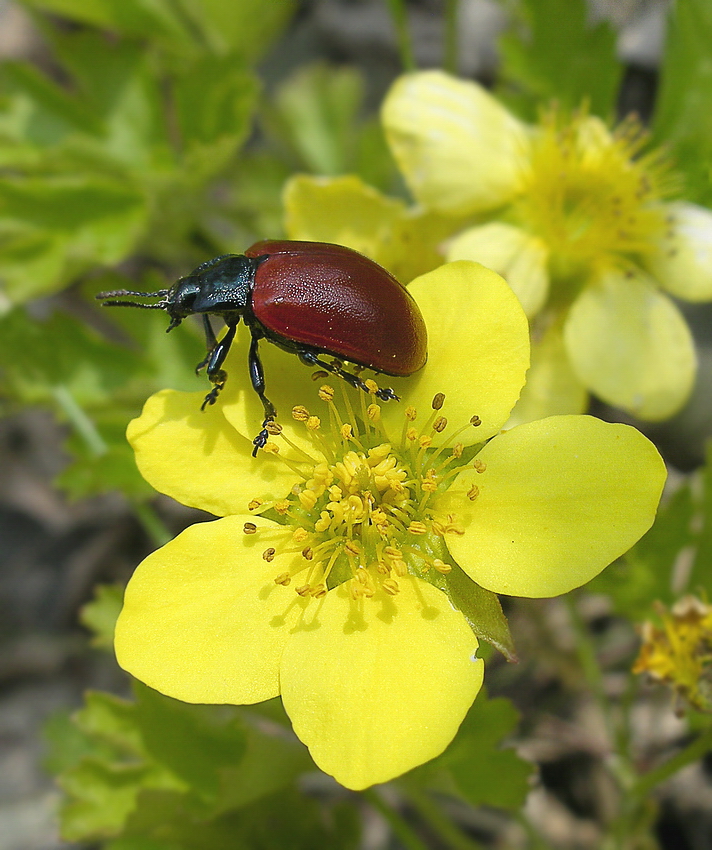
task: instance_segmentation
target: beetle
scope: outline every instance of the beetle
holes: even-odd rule
[[[264,372],[259,354],[259,343],[262,338],[295,355],[306,365],[322,367],[358,389],[371,392],[360,376],[344,369],[341,360],[391,376],[408,376],[423,368],[427,358],[427,332],[423,317],[413,297],[388,271],[360,253],[346,247],[330,243],[265,239],[253,245],[243,254],[225,254],[203,263],[188,275],[179,279],[171,288],[148,293],[121,289],[96,295],[105,305],[164,310],[170,318],[169,332],[191,314],[202,314],[208,355],[196,366],[196,373],[205,368],[212,385],[200,409],[215,403],[228,377],[222,367],[242,318],[251,335],[248,363],[251,382],[265,409],[262,429],[253,441],[253,456],[267,443],[269,423],[275,421],[278,411],[265,394]],[[228,329],[218,341],[208,316],[221,316]],[[391,388],[379,388],[374,394],[383,401],[399,399]],[[124,297],[160,299],[154,303],[128,300]],[[337,358],[333,361],[323,360],[324,355]]]

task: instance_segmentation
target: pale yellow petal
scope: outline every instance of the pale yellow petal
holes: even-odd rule
[[[408,185],[416,199],[430,209],[449,214],[467,214],[495,208],[511,200],[522,188],[529,150],[528,136],[525,127],[478,84],[453,77],[443,72],[434,70],[403,75],[394,83],[383,105],[382,118],[388,142]]]
[[[279,694],[279,664],[284,646],[306,603],[291,588],[275,584],[274,577],[290,568],[294,555],[277,555],[270,564],[261,557],[266,548],[289,545],[290,531],[259,517],[235,516],[191,526],[140,564],[127,587],[124,605],[116,626],[115,645],[118,663],[139,680],[170,697],[193,703],[256,703]],[[260,528],[257,534],[246,535],[242,529],[247,520]]]
[[[651,254],[645,255],[644,260],[649,271],[668,292],[680,298],[691,301],[712,301],[712,210],[686,202],[677,202],[667,205],[667,233],[654,245]]]
[[[221,402],[201,411],[204,393],[186,393],[164,390],[148,398],[140,417],[128,424],[127,437],[134,450],[137,465],[143,477],[157,490],[172,497],[183,504],[220,515],[245,512],[248,504],[255,496],[283,498],[296,481],[294,473],[285,466],[268,458],[257,460],[251,457],[252,444],[226,420]],[[234,375],[233,384],[246,377],[246,368],[244,376]],[[254,420],[253,427],[256,433],[260,420]]]
[[[651,442],[631,426],[607,423],[588,416],[560,416],[521,425],[492,439],[477,457],[486,466],[481,473],[469,468],[460,474],[438,506],[440,510],[455,513],[465,532],[462,536],[447,535],[446,541],[451,554],[474,581],[493,592],[526,597],[556,596],[586,583],[634,544],[652,525],[666,476],[665,464]],[[467,496],[474,484],[480,491],[473,501]]]
[[[499,222],[491,223],[466,230],[450,242],[447,251],[447,261],[467,259],[478,262],[502,275],[517,296],[526,314],[530,318],[537,314],[547,299],[549,287],[549,278],[547,266],[548,250],[543,241],[514,226]]]
[[[572,307],[565,324],[564,339],[573,368],[580,381],[593,393],[606,402],[647,420],[662,420],[674,414],[687,400],[695,378],[696,360],[693,341],[684,318],[671,300],[657,289],[646,275],[609,271],[584,290]]]
[[[585,413],[589,400],[588,392],[575,375],[570,364],[559,326],[552,326],[544,334],[542,338],[532,342],[531,366],[527,374],[526,384],[507,424],[506,428],[556,415]],[[536,330],[536,325],[531,333],[534,338]]]
[[[293,633],[281,659],[281,695],[297,735],[308,747],[317,765],[346,787],[357,790],[389,780],[438,755],[450,743],[481,686],[484,662],[476,658],[478,643],[462,615],[454,610],[444,593],[417,578],[407,577],[399,580],[400,592],[393,597],[379,591],[373,598],[354,602],[349,595],[349,582],[329,593],[318,611]]]

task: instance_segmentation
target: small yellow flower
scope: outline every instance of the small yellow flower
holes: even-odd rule
[[[271,437],[272,450],[251,458],[251,436],[262,415],[260,402],[239,373],[246,359],[248,339],[238,340],[228,368],[232,375],[219,404],[200,413],[201,395],[164,391],[152,397],[128,431],[140,471],[158,490],[223,518],[194,525],[143,561],[129,584],[115,634],[118,663],[149,686],[186,702],[247,704],[280,695],[295,730],[321,768],[349,788],[359,789],[390,779],[438,755],[452,739],[482,683],[483,663],[477,656],[478,641],[466,617],[454,606],[455,588],[471,581],[490,591],[529,596],[553,596],[583,584],[631,546],[652,523],[665,476],[664,465],[652,444],[634,429],[582,416],[560,416],[500,433],[523,384],[528,361],[528,327],[522,308],[502,277],[474,263],[461,260],[418,278],[409,286],[428,324],[429,360],[423,370],[411,378],[389,380],[403,401],[373,406],[369,397],[342,386],[319,386],[293,356],[266,345],[263,356],[269,391],[278,408],[281,430]],[[477,611],[467,613],[476,628]]]
[[[406,75],[396,82],[384,102],[383,120],[389,143],[413,195],[424,208],[442,215],[468,216],[471,223],[449,242],[447,260],[474,259],[504,275],[532,321],[533,361],[529,384],[516,415],[520,421],[550,412],[579,412],[585,403],[584,387],[608,402],[648,420],[670,417],[688,399],[697,364],[690,332],[676,305],[662,290],[693,301],[712,300],[712,211],[691,204],[665,202],[672,181],[657,154],[640,154],[642,135],[632,122],[611,133],[600,119],[581,113],[566,122],[555,114],[546,115],[537,127],[521,123],[475,82],[462,81],[437,70]]]
[[[658,611],[664,626],[660,628],[647,621],[642,628],[643,644],[633,668],[634,673],[647,673],[652,677],[673,687],[677,695],[699,710],[708,712],[712,711],[712,608],[692,595],[681,598],[668,612],[661,604]]]

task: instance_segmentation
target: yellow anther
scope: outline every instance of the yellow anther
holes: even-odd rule
[[[287,572],[283,572],[274,578],[274,583],[280,585],[284,586],[288,586],[291,582],[291,575]]]
[[[279,454],[279,446],[276,444],[271,442],[267,442],[263,448],[263,451],[266,453]]]
[[[353,556],[359,556],[362,550],[359,542],[353,539],[348,539],[344,545],[344,548],[347,553]]]
[[[470,424],[475,427],[479,427],[482,423],[480,417],[476,415],[473,415],[470,419]]]
[[[423,523],[419,521],[412,521],[408,526],[407,530],[410,534],[417,535],[422,535],[426,534],[428,530],[427,526]]]
[[[426,479],[422,481],[421,486],[423,490],[428,493],[433,493],[437,491],[438,487],[437,482],[431,479]]]
[[[432,444],[432,438],[429,436],[423,434],[418,441],[419,446],[422,448],[429,448]]]
[[[467,498],[471,501],[475,501],[478,497],[480,492],[480,488],[476,485],[472,485],[472,487],[468,490],[467,494]]]
[[[305,597],[311,595],[312,589],[308,583],[297,588],[295,588],[295,592],[302,597]]]
[[[406,439],[411,442],[416,441],[418,437],[418,433],[416,429],[411,427],[406,430]]]
[[[315,522],[315,532],[322,533],[330,528],[332,519],[330,515],[327,511],[322,511],[320,515],[320,519]]]
[[[462,455],[464,450],[464,446],[462,443],[458,443],[453,446],[452,451],[452,456],[459,459]]]
[[[304,542],[309,536],[309,532],[305,528],[301,527],[297,527],[292,534],[292,538],[294,542],[298,544]]]
[[[323,584],[319,584],[312,589],[311,594],[314,598],[321,598],[325,596],[328,592],[326,586]]]
[[[269,434],[274,435],[279,435],[282,431],[282,426],[275,421],[269,421],[265,423],[265,429]]]
[[[254,523],[250,522],[246,522],[243,527],[244,534],[251,535],[257,533],[257,527]]]
[[[298,498],[301,505],[305,510],[309,511],[313,509],[318,499],[317,494],[311,488],[298,493]]]
[[[382,582],[382,587],[384,591],[390,595],[395,596],[399,591],[399,586],[397,582],[393,579],[387,579]]]
[[[433,559],[432,565],[436,571],[444,575],[450,573],[452,569],[452,566],[444,562],[440,559]]]
[[[280,500],[275,503],[274,508],[276,512],[280,515],[285,515],[289,510],[290,506],[290,502],[287,500]]]
[[[406,561],[395,559],[397,560],[393,560],[391,565],[394,572],[400,577],[407,575],[408,571]]]
[[[374,395],[378,392],[379,388],[377,383],[372,379],[367,379],[364,383],[367,389],[370,394]]]
[[[303,549],[301,553],[303,557],[307,560],[312,560],[314,556],[312,547],[307,547]]]
[[[248,510],[251,511],[257,510],[263,504],[262,500],[258,499],[252,499],[248,504]]]
[[[485,462],[475,458],[473,465],[474,469],[479,473],[484,473],[487,468]]]
[[[367,415],[370,420],[375,422],[380,421],[381,415],[381,407],[376,404],[370,404],[367,408]]]
[[[265,561],[269,562],[273,561],[276,554],[276,550],[271,547],[263,551],[262,557]]]
[[[319,389],[318,394],[320,399],[324,401],[329,402],[333,400],[335,394],[335,390],[332,386],[324,384]]]
[[[390,575],[390,568],[384,561],[379,561],[376,566],[376,571],[383,575]]]
[[[313,431],[318,430],[321,426],[321,421],[319,417],[315,416],[309,416],[306,422],[306,426],[308,430]]]
[[[447,426],[448,422],[446,418],[442,416],[438,416],[434,422],[432,428],[438,433],[442,433]]]
[[[292,417],[297,421],[306,421],[310,415],[308,410],[305,406],[301,405],[296,405],[292,410]]]
[[[348,423],[344,423],[341,427],[340,431],[342,439],[348,440],[352,439],[353,435],[353,430],[352,426]]]
[[[343,492],[338,485],[333,485],[328,488],[329,496],[332,501],[340,501],[343,497]]]
[[[445,395],[442,393],[436,393],[432,401],[432,408],[435,410],[440,410],[443,406],[445,399]]]
[[[359,567],[355,573],[355,577],[359,582],[361,584],[366,586],[369,582],[369,577],[367,571],[363,567]]]
[[[394,558],[402,558],[402,551],[396,547],[391,545],[387,545],[389,546],[384,547],[384,554],[389,557]]]
[[[415,407],[411,405],[406,408],[404,412],[406,418],[410,421],[414,421],[417,417],[417,412]]]

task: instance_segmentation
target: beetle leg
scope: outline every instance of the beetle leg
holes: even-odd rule
[[[264,448],[269,436],[266,426],[276,418],[277,412],[273,404],[265,395],[264,371],[259,354],[259,340],[261,336],[255,329],[251,327],[252,337],[249,353],[249,372],[253,388],[259,397],[263,405],[265,418],[262,424],[262,429],[253,441],[254,448],[252,454],[255,458],[259,448]]]
[[[204,313],[202,316],[206,339],[206,343],[207,353],[204,359],[197,364],[195,369],[197,375],[200,371],[207,366],[210,361],[214,351],[219,344],[209,319],[208,314]]]
[[[228,325],[228,329],[221,340],[216,342],[209,354],[207,361],[207,375],[213,386],[212,390],[206,395],[200,410],[204,410],[206,406],[214,404],[227,379],[227,374],[221,367],[228,353],[235,336],[237,327],[237,323]]]
[[[309,366],[319,366],[336,375],[355,388],[371,394],[371,391],[365,382],[357,375],[343,369],[341,365],[337,363],[332,363],[322,360],[312,351],[308,349],[303,349],[298,352],[298,356],[302,362]],[[399,400],[399,398],[391,388],[378,388],[375,393],[376,397],[383,401],[394,400]]]

